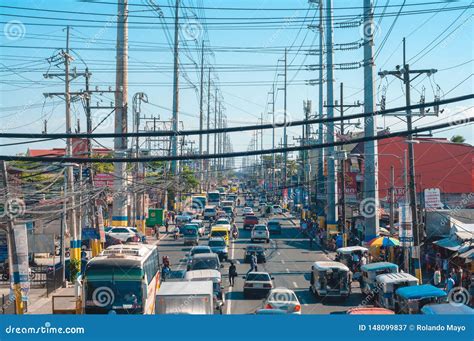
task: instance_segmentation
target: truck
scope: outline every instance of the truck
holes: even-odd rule
[[[161,285],[159,290],[156,295],[155,314],[177,314],[206,315],[214,313],[214,297],[213,282],[209,280],[210,281],[183,281],[163,282]]]

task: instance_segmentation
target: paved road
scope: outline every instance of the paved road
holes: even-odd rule
[[[347,300],[329,299],[316,299],[309,290],[309,277],[311,265],[316,261],[333,259],[333,255],[324,253],[315,243],[310,251],[309,246],[309,240],[300,235],[292,220],[282,215],[273,217],[280,220],[282,225],[282,235],[272,236],[270,244],[265,244],[267,249],[267,263],[258,265],[259,271],[268,271],[274,278],[275,287],[285,287],[294,290],[302,305],[302,314],[323,314],[340,313],[353,306],[357,306],[363,300],[357,283],[353,283],[353,294]],[[241,208],[238,208],[236,222],[239,232],[239,238],[231,243],[229,250],[229,258],[236,261],[239,276],[234,287],[229,287],[227,278],[228,268],[227,262],[222,270],[224,277],[224,284],[226,292],[226,306],[223,313],[230,314],[251,314],[263,306],[263,299],[243,299],[243,281],[242,277],[248,270],[251,265],[243,263],[244,251],[246,245],[250,243],[250,231],[243,230],[242,223]],[[182,239],[174,240],[171,235],[163,238],[159,244],[160,255],[169,255],[173,270],[185,270],[186,254],[192,248],[184,245]],[[207,245],[207,238],[201,238],[200,244]]]

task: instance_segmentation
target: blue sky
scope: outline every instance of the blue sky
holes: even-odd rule
[[[181,76],[181,119],[186,129],[198,128],[199,103],[198,99],[200,54],[198,49],[204,37],[206,47],[206,63],[215,69],[212,74],[213,84],[219,84],[230,126],[257,123],[262,112],[265,121],[270,122],[267,94],[275,78],[279,80],[277,87],[282,88],[283,77],[275,77],[275,66],[283,56],[283,47],[291,47],[288,56],[289,65],[288,108],[289,117],[294,120],[303,118],[303,100],[313,100],[313,115],[317,109],[318,87],[305,85],[305,80],[318,78],[318,71],[307,71],[304,65],[319,63],[317,55],[306,55],[305,50],[318,47],[317,33],[305,27],[315,15],[314,24],[318,24],[317,9],[304,1],[239,0],[235,1],[183,0],[182,21],[182,51],[180,58],[186,73]],[[59,98],[44,98],[43,92],[64,91],[58,79],[43,79],[46,70],[61,72],[45,60],[65,46],[64,26],[71,25],[71,47],[74,59],[73,66],[82,72],[87,64],[92,74],[92,86],[107,87],[114,84],[115,51],[114,1],[104,4],[82,1],[13,0],[2,1],[2,5],[28,8],[36,10],[0,8],[0,28],[1,32],[0,113],[2,132],[41,132],[44,119],[48,119],[48,133],[65,131],[64,104]],[[413,82],[412,103],[418,102],[424,87],[426,102],[433,100],[439,86],[441,96],[452,97],[473,93],[473,74],[472,9],[399,16],[391,31],[395,16],[376,18],[377,30],[374,48],[377,52],[386,37],[386,42],[377,54],[376,69],[392,69],[402,63],[401,39],[407,36],[407,58],[412,68],[434,68],[440,70],[432,77],[422,76]],[[143,106],[143,112],[149,115],[158,114],[162,119],[171,117],[172,97],[172,53],[167,40],[163,23],[172,23],[173,9],[162,6],[162,20],[141,0],[130,0],[129,104],[134,93],[142,91],[148,95],[150,103]],[[339,82],[345,83],[345,103],[363,100],[363,68],[352,70],[335,70],[335,98],[339,98]],[[459,121],[473,115],[471,101],[446,106],[441,116],[423,118],[413,125],[420,126],[451,120]],[[401,81],[377,79],[377,98],[386,93],[387,108],[405,105]],[[362,0],[356,1],[334,1],[336,21],[362,14]],[[402,11],[447,9],[472,4],[472,1],[442,2],[419,6],[413,5],[427,2],[409,0]],[[334,28],[334,43],[339,44],[359,41],[362,37],[361,28]],[[361,49],[335,52],[335,63],[359,62],[364,58]],[[271,30],[236,29],[236,22],[253,22],[264,20],[275,21]],[[450,137],[455,134],[462,134],[470,144],[474,143],[472,125],[441,132],[435,136]],[[234,151],[247,150],[251,137],[251,132],[231,135]],[[387,117],[378,121],[378,127],[389,127],[394,131],[405,128],[403,121]],[[203,5],[207,7],[234,7],[255,8],[255,11],[207,10],[192,9]],[[81,130],[85,131],[85,118],[81,105],[78,101],[73,107],[74,118],[81,120]],[[28,145],[1,147],[1,154],[15,154],[26,150]],[[113,131],[113,118],[108,118],[96,131]],[[94,123],[98,123],[108,114],[108,110],[93,111]],[[301,132],[301,128],[288,129],[289,143]],[[283,110],[283,92],[278,91],[276,111]],[[271,130],[264,132],[264,147],[271,147]],[[31,148],[60,146],[56,143],[32,143]],[[73,90],[84,89],[83,80],[79,78],[72,85]],[[387,0],[378,0],[375,14],[381,13]],[[111,101],[111,96],[95,97],[93,103],[101,99],[105,105]],[[172,6],[174,2],[154,0],[155,5]],[[397,13],[400,7],[387,7],[386,13]],[[75,12],[71,13],[46,12],[40,9]],[[388,2],[391,6],[402,4],[402,0]],[[362,109],[351,109],[347,114],[358,112]],[[102,140],[105,145],[111,145],[111,141]],[[173,37],[173,28],[169,25],[169,32]],[[13,142],[4,140],[0,139],[0,143]],[[258,10],[267,8],[283,10]],[[282,136],[278,131],[277,140]]]

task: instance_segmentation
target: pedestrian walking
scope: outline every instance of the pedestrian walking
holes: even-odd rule
[[[257,271],[257,262],[258,262],[256,253],[253,253],[251,257],[251,263],[249,271],[248,270],[247,274],[253,271]]]
[[[439,287],[441,285],[442,279],[441,272],[439,267],[436,267],[433,276],[433,282],[434,286]]]
[[[229,270],[228,276],[229,274],[229,284],[232,288],[234,286],[235,282],[235,278],[238,276],[235,264],[231,260]]]
[[[165,222],[165,226],[166,232],[168,235],[169,225],[169,217],[166,217]]]
[[[459,268],[458,266],[456,276],[457,281],[456,282],[458,283],[456,283],[458,287],[462,287],[463,281],[463,270],[460,266]]]
[[[448,279],[446,281],[445,290],[448,295],[451,290],[452,290],[455,285],[455,280],[453,279],[451,274],[449,274]]]
[[[442,267],[443,273],[446,277],[446,279],[449,274],[449,262],[447,258],[442,260]]]

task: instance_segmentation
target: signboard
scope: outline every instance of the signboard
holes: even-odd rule
[[[424,196],[425,208],[428,209],[438,209],[443,208],[443,204],[441,202],[441,196],[440,189],[438,188],[428,188],[424,190]]]
[[[344,177],[345,185],[345,202],[348,203],[353,203],[357,202],[357,181],[356,179],[357,173],[353,172],[347,172],[349,173],[345,173]]]
[[[413,230],[412,215],[411,208],[409,204],[399,204],[399,215],[400,219],[399,230],[399,235],[400,245],[404,247],[408,247],[413,246]]]
[[[13,233],[15,242],[16,254],[16,263],[13,264],[13,268],[14,276],[18,276],[17,278],[21,286],[22,300],[24,301],[28,301],[28,296],[30,285],[29,280],[28,245],[27,232],[25,223],[20,225],[14,225],[13,229]],[[13,281],[11,281],[11,289],[13,293]]]
[[[105,236],[104,223],[102,206],[98,206],[97,215],[99,231],[100,241],[104,244],[106,240]]]
[[[94,176],[94,186],[99,187],[106,187],[113,188],[114,178],[113,174],[105,173],[99,173]]]

